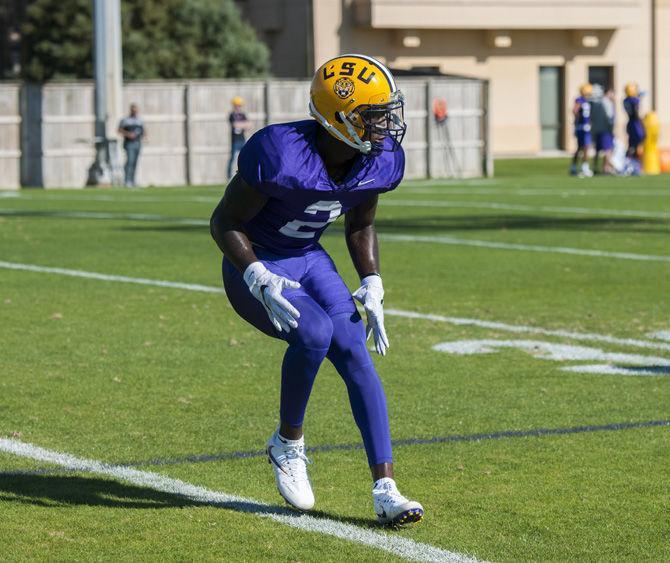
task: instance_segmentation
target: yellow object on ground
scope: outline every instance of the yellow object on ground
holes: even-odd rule
[[[643,121],[646,135],[643,145],[643,156],[642,161],[644,173],[651,175],[658,175],[661,171],[659,146],[658,148],[659,132],[660,128],[658,116],[655,112],[648,112]]]

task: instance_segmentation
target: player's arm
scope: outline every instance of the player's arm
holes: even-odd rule
[[[345,216],[345,233],[347,245],[354,265],[361,279],[361,286],[353,293],[353,297],[364,306],[367,317],[367,337],[374,336],[376,352],[384,356],[390,345],[384,326],[383,302],[384,292],[381,276],[377,236],[374,226],[378,197],[376,195],[348,211]]]
[[[267,202],[268,198],[245,181],[240,174],[236,174],[230,182],[222,199],[214,210],[210,220],[210,231],[213,238],[223,253],[241,273],[251,292],[263,305],[271,321],[277,330],[289,332],[291,328],[296,328],[300,313],[282,295],[282,289],[300,287],[299,283],[274,274],[267,269],[263,263],[259,261],[254,251],[250,240],[244,230],[243,225],[259,213]]]
[[[258,260],[253,250],[251,243],[242,226],[260,212],[267,202],[267,197],[249,184],[237,173],[230,182],[223,197],[214,211],[210,220],[210,231],[213,238],[221,250],[240,272],[244,272],[251,263]]]
[[[267,202],[268,198],[257,190],[245,182],[241,175],[236,174],[228,185],[222,199],[216,207],[209,222],[210,233],[218,246],[221,250],[240,272],[244,272],[251,263],[258,260],[242,225],[255,217]]]
[[[371,274],[380,274],[378,243],[374,223],[379,196],[375,195],[373,197],[348,211],[345,216],[345,233],[348,249],[355,268],[361,278]]]

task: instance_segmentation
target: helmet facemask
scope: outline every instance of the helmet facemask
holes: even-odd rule
[[[404,96],[398,91],[392,94],[392,99],[386,103],[360,105],[346,115],[337,115],[345,125],[350,135],[359,138],[366,146],[369,142],[370,150],[366,152],[378,153],[382,151],[395,151],[400,147],[406,131],[407,126],[404,120]],[[390,144],[386,142],[387,138],[391,140]]]

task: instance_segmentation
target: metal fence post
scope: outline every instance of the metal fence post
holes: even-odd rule
[[[432,125],[432,111],[431,102],[433,98],[433,82],[430,78],[426,79],[425,88],[425,99],[426,119],[425,123],[426,151],[426,172],[427,178],[433,178],[434,176],[433,148],[434,140]]]
[[[184,97],[183,101],[184,121],[184,133],[185,155],[185,180],[187,185],[193,185],[192,138],[192,100],[191,83],[187,82],[184,86]]]
[[[490,133],[490,84],[487,79],[482,82],[482,121],[481,132],[483,144],[482,149],[482,174],[487,177],[492,177],[494,173],[494,168],[491,150]]]
[[[264,83],[263,98],[264,123],[264,127],[270,124],[271,117],[270,114],[270,99],[271,81],[267,79]]]

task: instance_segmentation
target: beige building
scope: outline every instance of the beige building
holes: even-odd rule
[[[392,69],[405,72],[455,74],[487,79],[490,83],[491,141],[494,154],[529,154],[573,148],[571,105],[580,85],[588,81],[614,87],[620,102],[625,82],[634,81],[647,93],[642,102],[643,114],[655,105],[662,124],[662,143],[670,147],[670,0],[241,0],[237,3],[271,49],[273,72],[278,77],[308,77],[321,62],[344,52],[361,52],[378,58]],[[618,130],[622,134],[625,120],[619,103]]]

